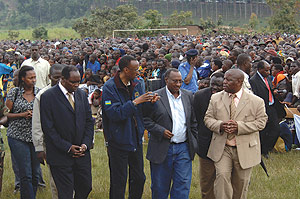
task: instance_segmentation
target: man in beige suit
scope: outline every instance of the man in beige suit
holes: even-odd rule
[[[231,69],[225,73],[223,85],[224,91],[212,95],[210,103],[204,119],[205,124],[213,133],[212,139],[207,156],[214,161],[216,172],[216,179],[214,183],[214,191],[216,199],[243,199],[247,198],[247,194],[251,173],[252,167],[260,163],[261,159],[259,132],[266,126],[267,117],[265,110],[264,101],[260,98],[250,93],[246,92],[242,87],[244,76],[242,72],[238,69]]]

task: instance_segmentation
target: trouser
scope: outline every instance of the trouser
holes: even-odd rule
[[[200,173],[199,171],[200,177],[200,185],[201,189],[202,199],[215,199],[214,194],[214,182],[216,177],[216,173],[214,163],[212,160],[199,157],[199,167]]]
[[[280,134],[280,126],[278,120],[276,109],[272,106],[270,107],[269,107],[267,111],[268,119],[265,129],[262,130],[259,134],[260,134],[261,148],[261,152],[262,154],[266,154],[271,151],[275,145]]]
[[[16,164],[19,169],[20,184],[20,188],[21,198],[24,199],[34,199],[36,194],[38,181],[39,177],[38,172],[40,167],[38,166],[40,165],[35,152],[33,144],[31,143],[24,142],[13,138],[8,137],[8,142],[11,152],[16,160]]]
[[[85,156],[81,157],[80,156],[81,160],[75,160],[75,164],[68,166],[64,166],[50,165],[50,169],[58,192],[58,199],[86,199],[91,191],[92,189],[92,185],[91,164],[91,160],[89,152],[85,152]],[[73,194],[75,190],[75,195]]]
[[[252,168],[244,169],[241,168],[239,161],[236,147],[225,146],[221,159],[217,162],[215,162],[216,174],[216,178],[214,184],[214,190],[215,198],[220,199],[246,199],[247,197],[248,188],[250,180],[251,172]]]
[[[188,144],[186,142],[178,144],[170,144],[167,155],[164,161],[160,164],[155,164],[150,161],[151,173],[151,181],[152,199],[167,199],[169,195],[171,199],[189,199],[189,193],[190,189],[192,174],[192,161],[189,154]],[[171,181],[173,182],[171,187]]]
[[[135,152],[126,151],[118,149],[114,147],[108,146],[108,151],[110,174],[110,191],[109,195],[110,199],[124,199],[128,172],[128,166],[129,168],[129,199],[138,199],[142,198],[143,190],[146,177],[144,173],[143,152],[142,145],[137,147]]]

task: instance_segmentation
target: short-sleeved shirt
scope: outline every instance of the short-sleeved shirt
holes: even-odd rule
[[[98,74],[96,73],[101,69],[100,65],[101,64],[97,61],[96,60],[94,64],[89,61],[87,65],[87,68],[92,70],[93,75],[94,74]]]
[[[195,69],[194,68],[192,78],[189,84],[182,83],[181,89],[182,88],[188,90],[194,93],[198,90],[198,86],[197,82],[198,78],[197,77],[197,73]],[[187,62],[183,62],[185,63],[181,63],[178,69],[180,71],[182,78],[183,81],[187,76],[189,73],[190,67],[191,67],[189,63]]]
[[[12,138],[26,142],[32,142],[32,119],[20,118],[18,118],[13,120],[9,121],[9,125],[7,131],[7,136],[11,138]],[[23,97],[24,89],[25,88],[23,88],[16,87],[11,89],[7,95],[7,99],[11,100],[13,103],[12,113],[19,113],[26,112],[27,110],[31,110],[33,109],[34,99],[30,102],[29,102]],[[39,90],[36,86],[34,89],[34,94],[36,97],[36,95],[39,91]]]

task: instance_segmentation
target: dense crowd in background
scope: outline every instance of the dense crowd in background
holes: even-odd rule
[[[210,79],[217,73],[224,73],[232,68],[240,68],[244,73],[247,81],[243,82],[249,84],[248,80],[255,75],[258,69],[264,69],[263,61],[267,61],[269,67],[270,76],[266,73],[272,80],[272,92],[281,105],[285,104],[289,107],[300,107],[300,39],[298,35],[293,35],[276,33],[272,34],[240,35],[200,35],[196,36],[172,35],[162,35],[155,37],[140,37],[97,39],[93,38],[64,40],[46,40],[32,41],[28,40],[8,41],[0,41],[0,86],[5,100],[10,89],[14,87],[14,74],[22,67],[23,62],[33,57],[33,48],[37,48],[34,55],[40,63],[45,63],[51,67],[56,64],[76,66],[80,73],[81,81],[81,88],[86,92],[92,109],[92,113],[96,119],[97,128],[102,128],[101,119],[101,98],[103,85],[119,71],[119,62],[122,56],[131,54],[139,63],[138,74],[137,78],[141,84],[144,91],[154,91],[165,86],[165,72],[170,68],[179,69],[183,78],[183,87],[194,92],[210,86]],[[283,137],[286,145],[285,149],[290,150],[292,143],[300,144]],[[294,130],[294,123],[289,121],[289,130]],[[188,65],[194,67],[188,70],[184,69]],[[37,71],[37,81],[41,72]],[[14,100],[11,94],[8,99]]]

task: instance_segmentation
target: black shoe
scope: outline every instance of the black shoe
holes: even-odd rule
[[[269,154],[262,154],[263,157],[267,159],[269,159]]]

